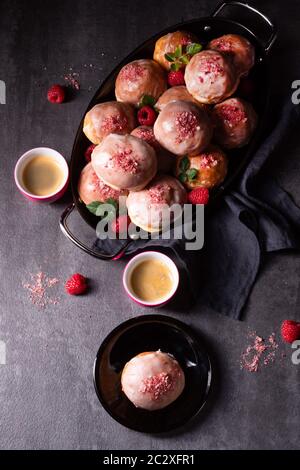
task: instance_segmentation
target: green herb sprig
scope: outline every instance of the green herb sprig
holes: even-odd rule
[[[116,216],[116,215],[118,208],[118,204],[116,200],[112,198],[108,198],[105,202],[96,201],[92,201],[91,203],[86,205],[86,208],[93,214],[97,216],[101,216],[103,215],[101,211],[100,212],[100,207],[104,204],[105,204],[112,207],[108,208],[106,218],[107,216],[108,220],[113,220]]]
[[[185,46],[179,45],[175,50],[174,54],[170,52],[165,54],[165,59],[171,63],[171,70],[176,71],[180,70],[183,67],[188,64],[192,56],[196,54],[202,50],[202,45],[198,43],[192,43]]]
[[[191,182],[195,180],[197,178],[198,174],[198,170],[190,167],[190,162],[189,157],[185,156],[180,160],[179,165],[180,172],[178,178],[182,183]]]

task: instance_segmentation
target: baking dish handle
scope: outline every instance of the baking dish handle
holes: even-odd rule
[[[77,238],[71,231],[69,227],[67,222],[69,217],[75,208],[75,204],[73,202],[65,209],[60,218],[60,227],[63,234],[75,245],[86,253],[98,259],[107,260],[114,260],[118,259],[122,257],[125,251],[131,240],[127,240],[120,250],[113,254],[102,253],[99,251],[93,249],[86,245]]]
[[[225,1],[218,5],[214,11],[211,16],[215,17],[219,15],[223,9],[229,6],[236,6],[244,8],[259,16],[268,26],[270,30],[270,34],[268,40],[265,42],[264,47],[265,52],[268,53],[276,39],[277,35],[277,29],[270,19],[260,11],[248,4],[238,1]]]

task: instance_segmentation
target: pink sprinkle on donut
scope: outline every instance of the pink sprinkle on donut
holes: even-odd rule
[[[137,129],[135,133],[135,136],[145,141],[150,144],[155,142],[156,138],[155,140],[154,134],[152,128],[148,128],[142,127],[138,129]]]
[[[112,188],[107,185],[101,180],[98,177],[94,171],[92,175],[93,191],[96,195],[100,193],[105,201],[107,199],[109,198],[118,199],[120,195],[120,191]]]
[[[177,133],[176,143],[180,143],[184,140],[188,138],[192,138],[195,134],[198,125],[198,121],[197,117],[193,112],[189,111],[185,111],[183,112],[177,113],[176,117],[175,122]]]
[[[113,131],[118,132],[122,131],[127,125],[128,121],[126,116],[116,115],[112,115],[103,119],[102,124],[102,130],[105,132],[109,132]]]
[[[215,44],[219,50],[226,52],[231,52],[232,50],[232,43],[229,39],[225,40],[226,39],[222,38],[215,42]]]
[[[182,46],[186,46],[192,43],[192,38],[190,34],[186,34],[181,40],[181,44]]]
[[[199,71],[206,75],[210,74],[214,76],[220,75],[224,75],[224,70],[223,68],[220,64],[220,58],[218,57],[210,57],[203,60],[200,64]],[[199,79],[201,83],[201,76],[200,76]]]
[[[120,77],[125,80],[130,81],[135,81],[139,78],[143,77],[145,71],[143,67],[140,65],[136,63],[129,63],[123,67],[120,73]]]
[[[149,195],[152,203],[157,203],[157,204],[165,202],[165,198],[166,194],[170,189],[169,185],[165,184],[159,184],[149,189]]]
[[[143,140],[150,145],[156,150],[157,149],[161,147],[155,138],[154,133],[152,128],[150,128],[140,127],[135,130],[133,135]]]
[[[217,111],[217,115],[222,119],[233,125],[235,125],[241,122],[246,122],[247,120],[246,114],[245,114],[244,110],[236,106],[227,104],[229,105],[224,105],[218,108]]]
[[[139,171],[139,165],[138,161],[134,158],[132,149],[123,149],[125,150],[119,152],[115,154],[113,158],[114,160],[115,166],[127,173],[134,174],[138,173]]]
[[[163,372],[143,380],[143,382],[140,388],[140,392],[145,393],[150,393],[152,400],[158,400],[165,395],[174,389],[174,382],[171,374],[165,373]]]
[[[202,157],[201,164],[200,162],[200,167],[203,169],[208,169],[212,167],[215,167],[218,163],[218,161],[213,154],[203,154]]]

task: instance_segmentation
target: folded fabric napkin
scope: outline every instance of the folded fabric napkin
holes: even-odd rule
[[[176,255],[179,266],[185,271],[195,301],[200,305],[206,305],[218,312],[239,320],[263,260],[262,253],[286,249],[300,249],[300,210],[289,195],[268,175],[265,165],[280,149],[284,142],[300,124],[300,107],[293,105],[289,99],[278,114],[275,110],[272,114],[276,121],[272,129],[267,134],[240,178],[232,187],[205,219],[205,236],[203,249],[198,251],[185,251],[185,240],[139,240],[129,245],[125,254],[131,254],[143,249],[160,248],[171,250]],[[121,241],[98,240],[95,244],[99,249],[111,251],[112,245]]]

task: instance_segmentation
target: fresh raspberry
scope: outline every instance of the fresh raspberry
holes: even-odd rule
[[[74,274],[66,281],[65,285],[65,289],[68,294],[73,295],[79,295],[85,293],[87,289],[87,282],[86,278],[82,275],[78,273],[75,274]]]
[[[47,96],[48,101],[52,103],[61,104],[65,99],[65,88],[58,84],[55,84],[57,85],[53,85],[48,91]]]
[[[91,144],[86,150],[84,154],[85,158],[88,163],[91,161],[91,155],[93,151],[96,146],[95,144]]]
[[[128,215],[124,214],[122,215],[121,215],[112,221],[111,226],[112,231],[117,234],[123,234],[127,232],[128,231],[128,227],[131,221]]]
[[[286,342],[291,343],[296,340],[300,338],[300,323],[290,320],[284,320],[281,326],[281,333],[282,339]]]
[[[189,192],[188,197],[189,202],[192,204],[204,204],[204,205],[208,204],[209,200],[209,191],[208,189],[203,187],[198,187],[200,188],[196,188]]]
[[[138,116],[138,122],[141,124],[139,125],[153,126],[154,123],[156,119],[157,115],[155,111],[152,107],[148,106],[143,106],[138,112],[137,118]]]
[[[170,71],[168,74],[168,83],[170,87],[176,86],[185,85],[184,74],[182,70],[177,70],[179,71]]]

